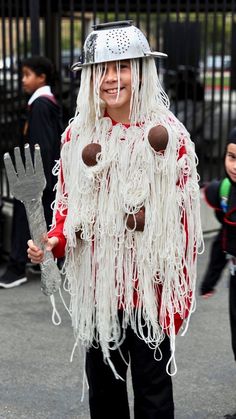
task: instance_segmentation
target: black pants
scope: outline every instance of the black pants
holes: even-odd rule
[[[170,349],[169,340],[166,336],[160,347],[163,357],[161,361],[154,360],[154,353],[144,341],[137,337],[130,327],[127,330],[126,338],[121,347],[122,354],[126,361],[130,361],[134,398],[134,411],[135,419],[174,419],[174,409],[172,385],[171,377],[166,372],[166,365],[170,357]],[[125,381],[116,379],[109,365],[104,364],[102,352],[100,348],[91,348],[87,354],[86,361],[86,370],[89,386],[89,400],[91,419],[130,419],[126,382],[127,366],[123,360],[118,350],[111,352],[111,359],[115,367],[117,372]]]
[[[228,262],[226,254],[222,249],[223,229],[221,229],[214,239],[211,248],[208,266],[201,284],[200,287],[200,294],[203,295],[209,292],[212,292],[220,279],[222,274],[223,270]]]
[[[236,360],[236,275],[232,275],[230,276],[229,295],[229,305],[230,323],[231,333],[232,347],[234,354],[235,362]]]

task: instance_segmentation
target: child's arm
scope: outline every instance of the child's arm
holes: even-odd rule
[[[214,293],[214,289],[221,276],[222,272],[225,267],[227,263],[226,253],[222,251],[222,236],[223,230],[222,232],[222,228],[215,238],[212,244],[209,263],[202,282],[200,286],[200,295],[205,296],[211,295]]]
[[[223,222],[223,218],[224,214],[221,208],[220,201],[220,191],[219,193],[221,181],[215,180],[213,180],[204,187],[203,192],[203,196],[205,201],[208,206],[214,210],[214,214],[218,221],[222,224]]]
[[[54,225],[48,233],[48,238],[50,239],[57,236],[58,241],[56,245],[53,247],[52,251],[55,257],[56,258],[60,258],[64,257],[65,253],[66,239],[64,235],[64,224],[66,219],[67,213],[67,208],[63,207],[63,211],[59,211],[61,210],[60,204],[56,211]],[[58,184],[57,191],[62,190],[65,196],[66,195],[65,191],[64,178],[63,172],[62,161],[60,161],[60,171],[58,175]],[[71,133],[70,126],[68,126],[64,134],[64,139],[62,144],[69,142]]]
[[[55,220],[55,225],[48,233],[48,238],[49,240],[57,238],[57,243],[53,246],[52,251],[53,253],[55,258],[63,258],[65,253],[66,239],[63,232],[65,219],[66,219],[66,211],[64,211],[62,215],[59,210],[57,210]]]
[[[213,295],[215,287],[217,283],[220,279],[222,272],[225,267],[227,263],[226,253],[222,250],[223,230],[222,227],[214,240],[211,247],[210,256],[209,262],[203,279],[200,286],[200,293],[205,299]],[[214,213],[217,219],[221,223],[223,223],[223,218],[224,214],[220,206],[220,200],[219,193],[220,181],[211,181],[204,189],[204,197],[206,202],[210,207],[214,209]]]

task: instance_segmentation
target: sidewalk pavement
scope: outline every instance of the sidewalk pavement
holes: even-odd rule
[[[26,284],[9,290],[0,289],[1,304],[0,308],[1,320],[0,333],[1,339],[0,362],[0,419],[89,419],[87,390],[81,403],[83,375],[83,354],[77,349],[71,364],[70,357],[74,342],[69,316],[58,298],[57,303],[62,319],[61,326],[54,326],[51,321],[51,309],[50,300],[41,293],[39,277],[33,275]],[[227,413],[236,412],[236,368],[231,348],[228,312],[228,294],[227,281],[228,273],[226,269],[214,296],[207,301],[197,295],[197,308],[191,319],[189,329],[184,337],[178,336],[176,342],[176,359],[178,371],[173,380],[176,414],[175,419],[220,419]],[[198,258],[198,287],[206,266],[211,238],[205,238],[206,251]],[[129,390],[130,402],[132,407],[132,394],[129,376]]]

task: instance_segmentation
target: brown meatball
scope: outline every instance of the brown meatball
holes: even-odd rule
[[[93,143],[86,145],[82,151],[82,158],[84,162],[87,166],[95,166],[97,163],[97,154],[101,152],[101,145],[96,143]]]
[[[149,130],[148,136],[148,140],[150,144],[151,147],[157,152],[163,151],[166,149],[168,142],[168,133],[167,129],[163,126],[162,125],[158,125],[153,127]]]
[[[135,214],[129,214],[127,218],[127,227],[132,230],[134,229],[135,225],[136,225],[136,226],[135,231],[144,231],[145,219],[145,207],[143,207]],[[136,222],[136,224],[135,224],[135,220]]]

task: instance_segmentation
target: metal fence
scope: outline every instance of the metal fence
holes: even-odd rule
[[[225,140],[230,130],[236,123],[236,99],[235,95],[236,85],[236,46],[235,1],[217,0],[212,1],[188,0],[145,1],[135,0],[114,1],[40,0],[0,0],[0,151],[1,165],[0,186],[2,199],[8,199],[8,192],[4,178],[2,159],[3,153],[19,143],[21,136],[21,121],[26,101],[23,95],[21,85],[20,62],[23,58],[32,54],[42,54],[52,59],[57,69],[58,79],[56,92],[63,109],[64,125],[73,115],[79,84],[79,74],[70,72],[70,65],[79,58],[85,37],[91,30],[93,23],[126,19],[131,19],[146,33],[152,48],[168,53],[168,60],[157,62],[160,78],[171,100],[171,109],[190,131],[199,159],[199,171],[202,182],[220,176],[223,171],[222,159],[224,151]]]

